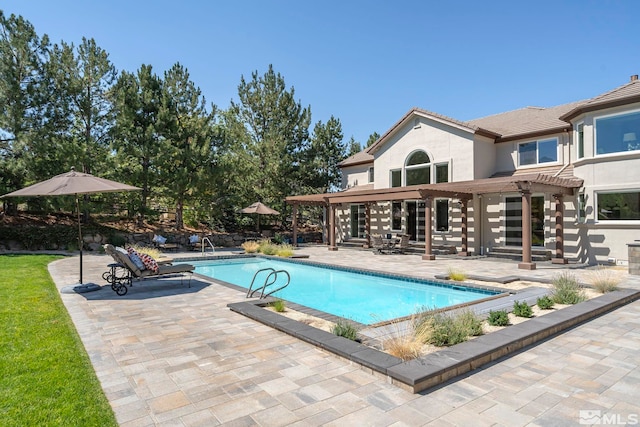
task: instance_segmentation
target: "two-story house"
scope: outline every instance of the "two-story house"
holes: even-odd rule
[[[334,250],[339,242],[360,241],[367,246],[371,234],[408,233],[414,245],[424,245],[424,259],[433,259],[438,249],[464,256],[471,254],[489,255],[501,251],[514,251],[522,256],[521,268],[535,268],[531,253],[548,253],[553,262],[565,263],[569,260],[593,264],[607,262],[625,263],[628,244],[640,238],[640,82],[635,74],[628,83],[593,98],[549,108],[529,107],[465,122],[418,108],[411,109],[371,146],[341,162],[344,191],[324,194],[293,196],[286,198],[296,211],[299,204],[317,204],[327,207],[329,248]]]

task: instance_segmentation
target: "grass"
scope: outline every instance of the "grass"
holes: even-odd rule
[[[258,242],[254,241],[245,241],[241,246],[245,251],[247,253],[256,253],[259,249],[260,245]]]
[[[0,326],[0,426],[53,425],[78,426],[117,426],[115,416],[101,388],[90,361],[57,290],[48,273],[47,265],[60,257],[46,255],[1,255],[0,260]]]
[[[463,270],[452,267],[448,267],[448,276],[450,280],[457,281],[464,281],[467,279],[467,275]]]
[[[588,279],[593,287],[595,289],[599,292],[604,294],[605,293],[614,291],[618,289],[618,286],[621,280],[619,276],[617,276],[615,270],[613,270],[604,266],[599,266],[589,274]]]
[[[384,340],[382,344],[385,351],[391,355],[406,361],[421,357],[423,344],[427,341],[430,335],[430,330],[424,326],[420,320],[421,315],[418,313],[412,315],[410,320],[404,321],[397,319],[393,320],[390,325],[391,329],[390,337]]]
[[[281,299],[277,299],[269,304],[276,312],[285,312],[286,310],[286,305],[285,301]]]
[[[358,328],[351,322],[347,320],[339,319],[334,325],[330,331],[334,334],[346,338],[353,341],[357,341]]]

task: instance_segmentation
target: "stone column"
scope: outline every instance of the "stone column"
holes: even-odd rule
[[[522,262],[518,264],[518,268],[523,269],[532,270],[536,269],[536,264],[532,262],[531,251],[532,242],[531,231],[531,191],[527,189],[521,191],[522,197]]]
[[[432,252],[432,204],[433,196],[424,196],[425,208],[425,253],[422,257],[423,260],[434,260],[435,256]]]
[[[553,264],[567,264],[568,260],[564,256],[564,248],[563,225],[564,212],[563,199],[563,195],[559,194],[555,194],[553,195],[556,206],[555,215],[555,228],[556,250],[555,257],[551,259]]]

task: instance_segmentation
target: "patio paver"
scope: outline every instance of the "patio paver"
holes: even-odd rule
[[[579,425],[579,410],[601,410],[603,414],[619,414],[623,419],[640,413],[636,385],[640,379],[640,301],[636,301],[517,354],[421,394],[411,394],[345,360],[229,310],[227,304],[244,300],[244,293],[194,278],[191,288],[181,287],[179,278],[135,283],[126,296],[120,298],[108,287],[89,294],[60,294],[75,324],[119,423],[124,426],[171,425],[466,425]],[[384,271],[433,277],[445,273],[450,265],[477,275],[534,277],[548,280],[558,273],[560,266],[538,264],[538,270],[522,272],[515,262],[445,259],[427,262],[415,255],[383,256],[356,250],[327,251],[326,247],[305,247],[298,250],[314,261],[353,266],[373,265]],[[59,289],[77,280],[77,257],[63,259],[50,265],[51,274]],[[110,261],[107,256],[85,255],[85,279],[104,284],[100,276]],[[623,286],[640,289],[640,276],[627,276]],[[583,278],[587,271],[574,269],[576,275]]]

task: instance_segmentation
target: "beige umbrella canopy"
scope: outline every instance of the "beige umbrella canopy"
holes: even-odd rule
[[[267,206],[260,202],[256,202],[246,208],[242,208],[240,212],[249,214],[268,215],[279,215],[279,212]],[[257,224],[257,230],[260,231],[259,219],[258,215]]]
[[[79,199],[77,195],[107,192],[114,192],[140,190],[140,188],[102,178],[97,177],[87,173],[76,172],[72,167],[70,172],[61,174],[49,179],[10,193],[0,196],[1,198],[10,197],[26,197],[49,196],[76,195],[76,207],[78,219],[78,242],[80,253],[80,278],[78,286],[73,287],[74,292],[84,292],[99,289],[98,285],[92,284],[83,284],[82,272],[82,256],[83,242],[81,229]]]

